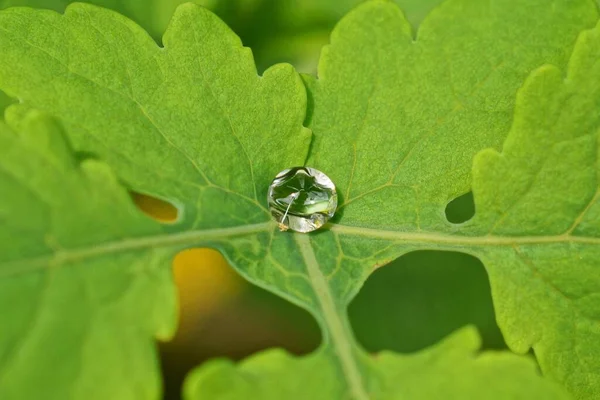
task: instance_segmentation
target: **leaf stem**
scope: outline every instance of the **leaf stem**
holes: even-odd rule
[[[320,268],[311,244],[309,235],[295,233],[294,238],[299,248],[307,268],[308,275],[320,305],[325,324],[328,332],[331,336],[333,345],[340,362],[341,367],[352,396],[353,400],[368,400],[369,397],[364,387],[360,372],[352,350],[353,342],[351,335],[346,326],[340,317],[341,312],[337,308],[328,283]]]
[[[238,236],[242,236],[268,231],[274,228],[273,221],[263,223],[224,228],[191,231],[175,233],[160,234],[153,236],[134,238],[124,238],[123,240],[104,243],[97,245],[72,249],[58,249],[54,253],[37,257],[5,262],[0,264],[0,278],[37,270],[52,265],[57,265],[84,260],[89,258],[147,248],[153,248],[201,245],[211,241],[223,241]]]

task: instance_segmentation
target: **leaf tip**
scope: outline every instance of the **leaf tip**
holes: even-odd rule
[[[318,66],[318,76],[322,79],[326,78],[327,74],[327,65],[329,61],[331,53],[331,49],[338,47],[343,48],[349,37],[356,40],[362,36],[374,44],[381,38],[388,38],[393,37],[397,44],[402,42],[411,43],[413,40],[412,26],[406,18],[400,7],[392,1],[388,0],[370,0],[359,5],[353,9],[348,13],[339,21],[331,32],[329,44],[322,48]]]

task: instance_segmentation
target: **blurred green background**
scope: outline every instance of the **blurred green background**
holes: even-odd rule
[[[217,252],[209,249],[193,249],[179,254],[173,264],[175,279],[180,291],[181,314],[179,331],[172,342],[160,344],[167,399],[178,399],[182,381],[187,371],[213,356],[240,359],[266,348],[281,347],[298,354],[308,353],[319,345],[320,333],[313,318],[304,311],[271,294],[248,283],[238,276]],[[433,344],[460,327],[469,324],[477,326],[483,338],[484,348],[504,348],[504,343],[495,321],[487,275],[480,261],[465,254],[421,251],[409,254],[375,271],[349,308],[349,317],[358,341],[368,350],[374,352],[386,349],[402,352],[413,352]],[[316,73],[319,54],[336,22],[361,0],[197,0],[193,2],[209,8],[219,15],[241,38],[245,45],[252,48],[260,72],[276,62],[290,62],[301,72]],[[87,2],[117,10],[142,25],[158,43],[176,6],[186,1],[178,0],[91,0]],[[416,30],[423,18],[442,0],[396,0]],[[474,214],[472,195],[467,194],[450,203],[446,211],[448,221],[461,224]],[[168,205],[147,197],[133,194],[133,198],[140,207],[155,218],[166,220],[175,219],[176,210]],[[69,2],[65,0],[0,0],[0,7],[27,6],[52,9],[62,12]],[[5,106],[14,100],[0,93],[0,105]]]

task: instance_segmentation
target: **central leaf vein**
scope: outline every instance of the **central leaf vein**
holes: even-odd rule
[[[310,281],[321,308],[323,319],[327,327],[327,331],[331,336],[332,342],[345,378],[351,392],[353,400],[368,400],[369,398],[361,378],[361,373],[359,369],[352,350],[353,344],[348,328],[344,324],[340,317],[341,312],[336,305],[332,295],[326,278],[321,271],[310,241],[310,236],[303,234],[294,234],[295,241],[298,245],[306,266]]]
[[[58,250],[46,255],[9,261],[2,264],[0,277],[11,276],[44,268],[50,265],[58,265],[106,255],[149,248],[172,247],[188,247],[213,241],[225,241],[232,238],[272,231],[277,228],[273,221],[249,225],[243,225],[226,228],[187,231],[176,233],[160,234],[152,236],[125,239],[88,247]],[[536,245],[563,243],[572,243],[600,245],[600,238],[585,236],[575,236],[567,233],[551,236],[464,236],[445,234],[433,232],[407,232],[376,229],[335,224],[330,224],[326,227],[336,234],[388,240],[401,243],[439,245],[450,250],[460,248],[493,246]]]

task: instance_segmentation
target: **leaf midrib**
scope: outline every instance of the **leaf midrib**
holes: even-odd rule
[[[270,232],[278,228],[274,222],[268,221],[263,223],[205,230],[192,230],[188,231],[133,238],[73,249],[59,249],[50,254],[0,263],[0,278],[22,274],[44,268],[49,265],[58,265],[82,260],[95,257],[148,248],[155,248],[177,246],[192,246],[215,240],[222,240],[240,236],[265,232]],[[385,239],[408,244],[424,244],[437,245],[449,250],[456,250],[456,248],[491,246],[497,247],[533,244],[573,243],[600,245],[600,238],[587,236],[577,236],[567,233],[556,235],[532,236],[498,236],[494,235],[476,236],[465,236],[453,234],[445,234],[433,232],[412,232],[394,231],[336,224],[328,224],[326,228],[338,234],[368,238]]]
[[[340,317],[340,313],[332,296],[329,284],[320,267],[310,241],[310,236],[300,233],[295,233],[294,237],[304,261],[309,279],[319,303],[323,318],[333,343],[333,347],[338,358],[341,369],[353,400],[368,400],[369,398],[366,389],[362,380],[359,368],[352,350],[353,343],[347,328]]]
[[[73,249],[58,249],[54,253],[31,258],[11,261],[0,264],[1,271],[0,278],[11,276],[40,269],[50,265],[59,265],[64,263],[81,261],[90,258],[149,248],[180,246],[192,245],[207,241],[225,239],[268,231],[274,229],[274,223],[269,222],[206,230],[193,230],[175,233],[124,239],[124,240],[108,242],[95,246],[82,247]]]

